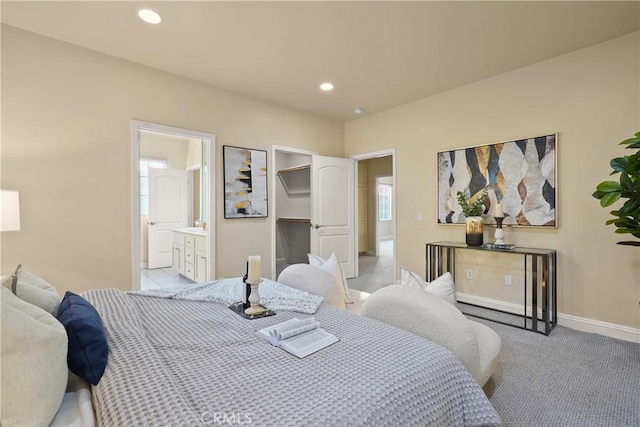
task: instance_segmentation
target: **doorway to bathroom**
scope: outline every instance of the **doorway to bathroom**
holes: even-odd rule
[[[132,264],[132,289],[154,289],[207,281],[214,277],[214,235],[215,229],[213,188],[215,176],[210,166],[215,165],[215,135],[151,123],[132,121],[133,154],[132,159],[133,181]]]

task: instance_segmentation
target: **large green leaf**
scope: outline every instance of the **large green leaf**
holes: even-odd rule
[[[609,162],[613,171],[609,175],[621,174],[618,181],[604,181],[597,185],[596,189],[591,196],[599,200],[602,207],[610,206],[620,199],[626,200],[619,209],[610,211],[613,218],[606,221],[605,225],[615,225],[615,234],[629,234],[640,240],[640,130],[632,137],[619,143],[629,149],[636,150],[632,154],[614,158]],[[623,245],[640,246],[640,241],[625,241],[617,243]]]
[[[615,158],[610,161],[610,165],[614,171],[615,172],[620,172],[624,171],[629,164],[629,162],[628,158],[624,157],[619,157]]]
[[[627,145],[627,147],[625,148],[634,149],[640,148],[640,141],[636,142]]]
[[[618,245],[635,246],[640,246],[640,241],[624,241],[620,242],[617,242]]]
[[[622,141],[622,142],[619,143],[619,145],[626,145],[640,142],[640,137],[633,137],[635,138],[630,138]]]
[[[621,188],[621,186],[619,182],[613,181],[605,181],[597,185],[597,190],[600,191],[607,193],[614,192],[620,192]]]
[[[631,188],[631,182],[629,176],[626,172],[622,172],[620,178],[620,183],[621,189],[625,192],[629,191]]]
[[[638,233],[639,230],[637,229],[619,228],[615,230],[615,233],[620,234],[625,234]]]
[[[600,203],[602,207],[606,207],[611,205],[617,201],[621,197],[621,193],[619,192],[612,192],[607,194],[601,199]]]

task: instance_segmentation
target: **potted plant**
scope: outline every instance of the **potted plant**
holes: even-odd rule
[[[640,240],[640,132],[636,132],[634,138],[629,138],[618,144],[625,145],[627,149],[636,149],[637,151],[633,154],[612,159],[610,163],[613,170],[610,175],[620,174],[619,181],[604,181],[599,184],[592,196],[599,200],[602,207],[607,207],[622,199],[627,199],[619,209],[609,212],[615,217],[607,221],[606,225],[614,224],[617,228],[614,233],[621,234],[630,234]],[[640,241],[621,241],[617,243],[621,245],[640,246]]]
[[[483,223],[482,214],[484,210],[484,199],[486,195],[486,190],[483,190],[481,193],[476,195],[474,200],[473,196],[469,198],[463,192],[459,191],[457,193],[457,199],[466,219],[466,244],[472,246],[481,246],[483,243]]]

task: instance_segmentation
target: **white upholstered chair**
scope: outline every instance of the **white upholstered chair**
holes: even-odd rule
[[[336,281],[335,277],[317,267],[306,264],[293,264],[284,269],[279,276],[277,281],[291,287],[324,297],[326,303],[359,315],[363,302],[370,294],[351,289],[348,290],[349,296],[353,303],[349,304],[344,304],[344,289],[342,285]]]
[[[487,382],[495,368],[501,347],[501,340],[498,334],[485,325],[468,320],[458,309],[445,300],[421,289],[400,285],[391,285],[383,288],[373,293],[363,304],[361,314],[398,327],[424,337],[452,351],[461,361],[481,386]]]

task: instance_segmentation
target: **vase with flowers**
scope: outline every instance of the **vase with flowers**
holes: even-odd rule
[[[460,206],[466,219],[466,244],[472,246],[481,246],[483,243],[483,223],[482,214],[485,208],[484,201],[487,193],[484,189],[481,193],[479,193],[472,197],[467,197],[466,194],[460,191],[457,192],[457,199]]]

